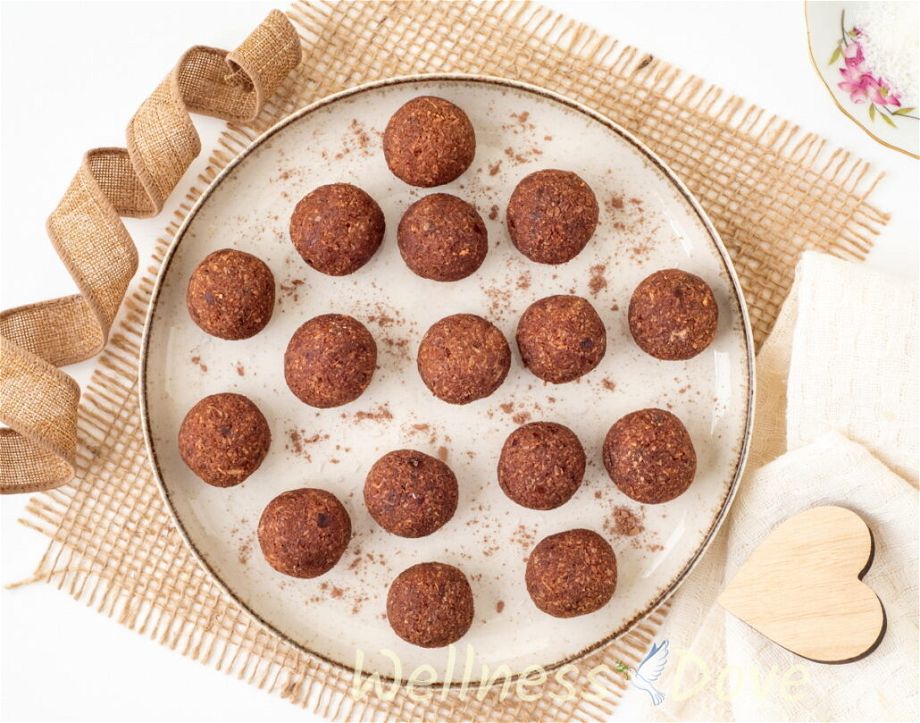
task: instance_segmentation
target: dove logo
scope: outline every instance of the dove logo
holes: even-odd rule
[[[657,689],[654,684],[660,676],[667,662],[669,649],[669,640],[664,641],[653,645],[645,657],[638,665],[630,679],[632,686],[647,693],[651,699],[653,705],[660,705],[664,699],[664,694]]]

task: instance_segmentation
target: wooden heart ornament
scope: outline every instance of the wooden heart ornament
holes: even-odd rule
[[[750,556],[717,600],[721,606],[779,645],[797,654],[818,662],[846,662],[860,657],[872,650],[884,632],[885,616],[881,602],[872,590],[860,580],[871,562],[873,547],[871,533],[860,515],[842,507],[821,506],[796,514],[776,527]]]

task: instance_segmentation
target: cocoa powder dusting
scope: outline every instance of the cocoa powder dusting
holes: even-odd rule
[[[301,286],[305,283],[303,279],[296,278],[286,282],[281,282],[279,286],[281,293],[279,297],[279,304],[285,299],[290,299],[296,303],[299,299],[299,291]]]
[[[329,439],[329,433],[323,435],[316,433],[307,437],[305,430],[292,428],[287,431],[287,441],[285,445],[286,449],[304,457],[308,462],[312,462],[312,457],[306,447],[320,441]]]
[[[412,425],[406,430],[406,434],[411,437],[419,436],[419,435],[427,437],[428,444],[434,446],[438,439],[438,431],[432,428],[430,424],[426,423],[417,423]]]
[[[511,537],[511,541],[527,552],[533,547],[536,535],[535,531],[520,523],[516,528]]]
[[[491,287],[483,290],[489,301],[489,308],[493,316],[498,320],[504,319],[505,314],[509,309],[511,302],[511,291],[507,289],[495,287]]]
[[[403,360],[407,360],[411,359],[408,349],[409,341],[407,338],[385,336],[381,340],[385,345],[387,349],[398,358]]]
[[[377,407],[377,409],[368,411],[358,411],[353,414],[355,422],[362,422],[366,420],[377,422],[383,422],[393,419],[393,416],[387,404],[382,404]]]
[[[373,311],[366,316],[368,322],[375,324],[382,329],[386,329],[395,326],[403,326],[407,323],[398,310],[392,309],[379,302],[373,306]]]
[[[251,539],[248,539],[240,544],[238,556],[238,560],[241,565],[246,565],[251,557],[252,548],[253,544]]]
[[[613,511],[616,534],[629,537],[633,537],[644,532],[644,525],[640,517],[633,511],[629,508],[624,506],[617,506]]]
[[[599,264],[597,265],[593,265],[590,269],[591,276],[589,282],[589,289],[592,295],[595,296],[602,291],[607,288],[608,284],[607,280],[605,276],[606,268],[606,264]]]
[[[529,115],[529,111],[523,111],[519,113],[511,113],[510,116],[512,119],[516,120],[519,125],[523,127],[527,128],[531,130],[535,127],[532,123],[528,125]]]
[[[371,144],[370,136],[357,119],[353,119],[350,126],[358,149],[365,156],[371,155],[369,148]]]

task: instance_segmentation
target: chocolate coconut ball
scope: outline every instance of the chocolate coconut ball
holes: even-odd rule
[[[586,455],[578,437],[567,427],[553,422],[533,422],[519,427],[508,437],[503,446],[498,465],[498,477],[501,488],[509,498],[521,505],[532,509],[547,510],[559,507],[570,499],[583,480],[586,464]]]
[[[593,234],[598,224],[599,208],[595,195],[587,183],[574,173],[560,170],[541,170],[526,176],[517,186],[513,192],[507,208],[507,226],[514,245],[528,258],[538,263],[559,264],[569,261],[582,251]]]
[[[330,570],[341,558],[350,540],[352,529],[349,515],[339,500],[333,494],[321,489],[303,488],[285,492],[277,496],[264,509],[258,525],[258,539],[265,560],[277,571],[290,576],[301,578],[314,578]]]
[[[390,587],[387,598],[387,617],[394,632],[402,639],[417,646],[428,648],[442,647],[458,641],[470,628],[473,620],[474,608],[472,591],[465,575],[457,568],[447,564],[436,562],[426,562],[409,567],[397,576]]]
[[[666,269],[654,273],[642,281],[632,295],[628,312],[628,319],[630,331],[637,344],[648,354],[662,360],[686,360],[698,355],[713,342],[718,324],[718,309],[711,287],[704,281],[695,275],[676,269]]]
[[[552,383],[564,383],[574,380],[595,368],[600,362],[606,352],[606,332],[600,317],[588,301],[578,296],[558,295],[537,300],[526,309],[518,324],[516,338],[523,363],[539,378]]]
[[[468,314],[456,314],[437,321],[426,333],[419,346],[417,364],[422,380],[435,396],[446,402],[454,404],[465,404],[490,395],[502,384],[510,368],[511,354],[507,341],[497,327],[479,316]]]
[[[180,427],[178,441],[180,455],[188,467],[205,482],[215,487],[230,487],[240,484],[258,468],[266,457],[271,441],[271,433],[265,417],[256,405],[245,396],[232,393],[221,393],[206,397],[198,402],[188,411]]]
[[[608,542],[595,532],[585,529],[574,529],[545,537],[532,551],[526,564],[525,581],[528,592],[536,606],[542,611],[555,617],[565,618],[578,616],[593,612],[604,606],[612,598],[617,582],[617,561],[613,550]]]
[[[358,398],[370,383],[376,366],[377,352],[375,341],[365,326],[350,316],[338,314],[327,314],[313,318],[301,326],[291,338],[284,356],[284,373],[287,384],[293,393],[304,403],[320,408],[340,406]]]
[[[603,447],[604,464],[610,477],[620,490],[636,501],[649,504],[664,503],[684,493],[694,479],[696,468],[696,454],[690,437],[684,425],[675,415],[660,409],[644,409],[627,415],[616,422],[607,433]]]
[[[266,264],[258,258],[248,253],[230,249],[223,249],[209,254],[196,268],[191,275],[187,289],[186,302],[189,313],[195,324],[210,335],[229,340],[237,340],[252,337],[264,328],[271,318],[275,299],[274,277]]]
[[[364,190],[349,184],[337,183],[319,187],[307,195],[297,204],[290,222],[290,236],[297,251],[310,266],[327,275],[340,276],[352,273],[367,263],[381,245],[385,230],[385,217],[379,205]]]
[[[458,485],[456,477],[449,467],[438,459],[414,450],[398,450],[385,455],[373,465],[366,478],[364,489],[364,500],[370,514],[378,524],[391,533],[404,537],[415,538],[429,535],[448,522],[456,511],[458,500]]]
[[[384,133],[383,148],[386,161],[392,173],[408,184],[421,187],[431,187],[445,184],[459,177],[470,165],[474,157],[476,142],[473,126],[465,112],[449,101],[434,96],[422,96],[409,101],[396,111],[389,121]]]
[[[467,277],[476,271],[482,263],[488,251],[487,230],[481,217],[472,205],[452,195],[440,193],[424,197],[410,206],[401,219],[397,235],[399,250],[404,260],[411,270],[421,277],[438,281],[454,281]]]

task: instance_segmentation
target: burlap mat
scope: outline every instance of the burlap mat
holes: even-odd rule
[[[140,336],[154,277],[162,257],[190,206],[219,170],[261,131],[310,101],[362,82],[401,74],[458,71],[516,78],[558,91],[610,116],[642,139],[678,173],[700,200],[726,242],[744,287],[758,344],[766,336],[791,283],[795,260],[803,249],[821,249],[847,258],[863,258],[887,217],[866,201],[879,179],[864,162],[827,145],[825,141],[639,51],[536,6],[518,4],[371,2],[326,4],[298,2],[287,12],[301,36],[304,59],[251,124],[229,123],[205,173],[183,197],[158,244],[146,278],[130,292],[80,406],[74,482],[31,499],[23,522],[52,539],[33,579],[46,580],[133,629],[185,654],[331,718],[566,720],[603,718],[611,714],[628,684],[618,667],[636,665],[666,613],[657,611],[625,637],[581,662],[571,679],[582,692],[593,668],[600,699],[568,698],[557,684],[548,684],[538,701],[500,700],[500,687],[483,697],[450,695],[419,704],[400,691],[390,702],[373,695],[357,702],[348,695],[352,677],[293,649],[259,627],[215,586],[185,549],[151,477],[141,433],[136,388]]]

